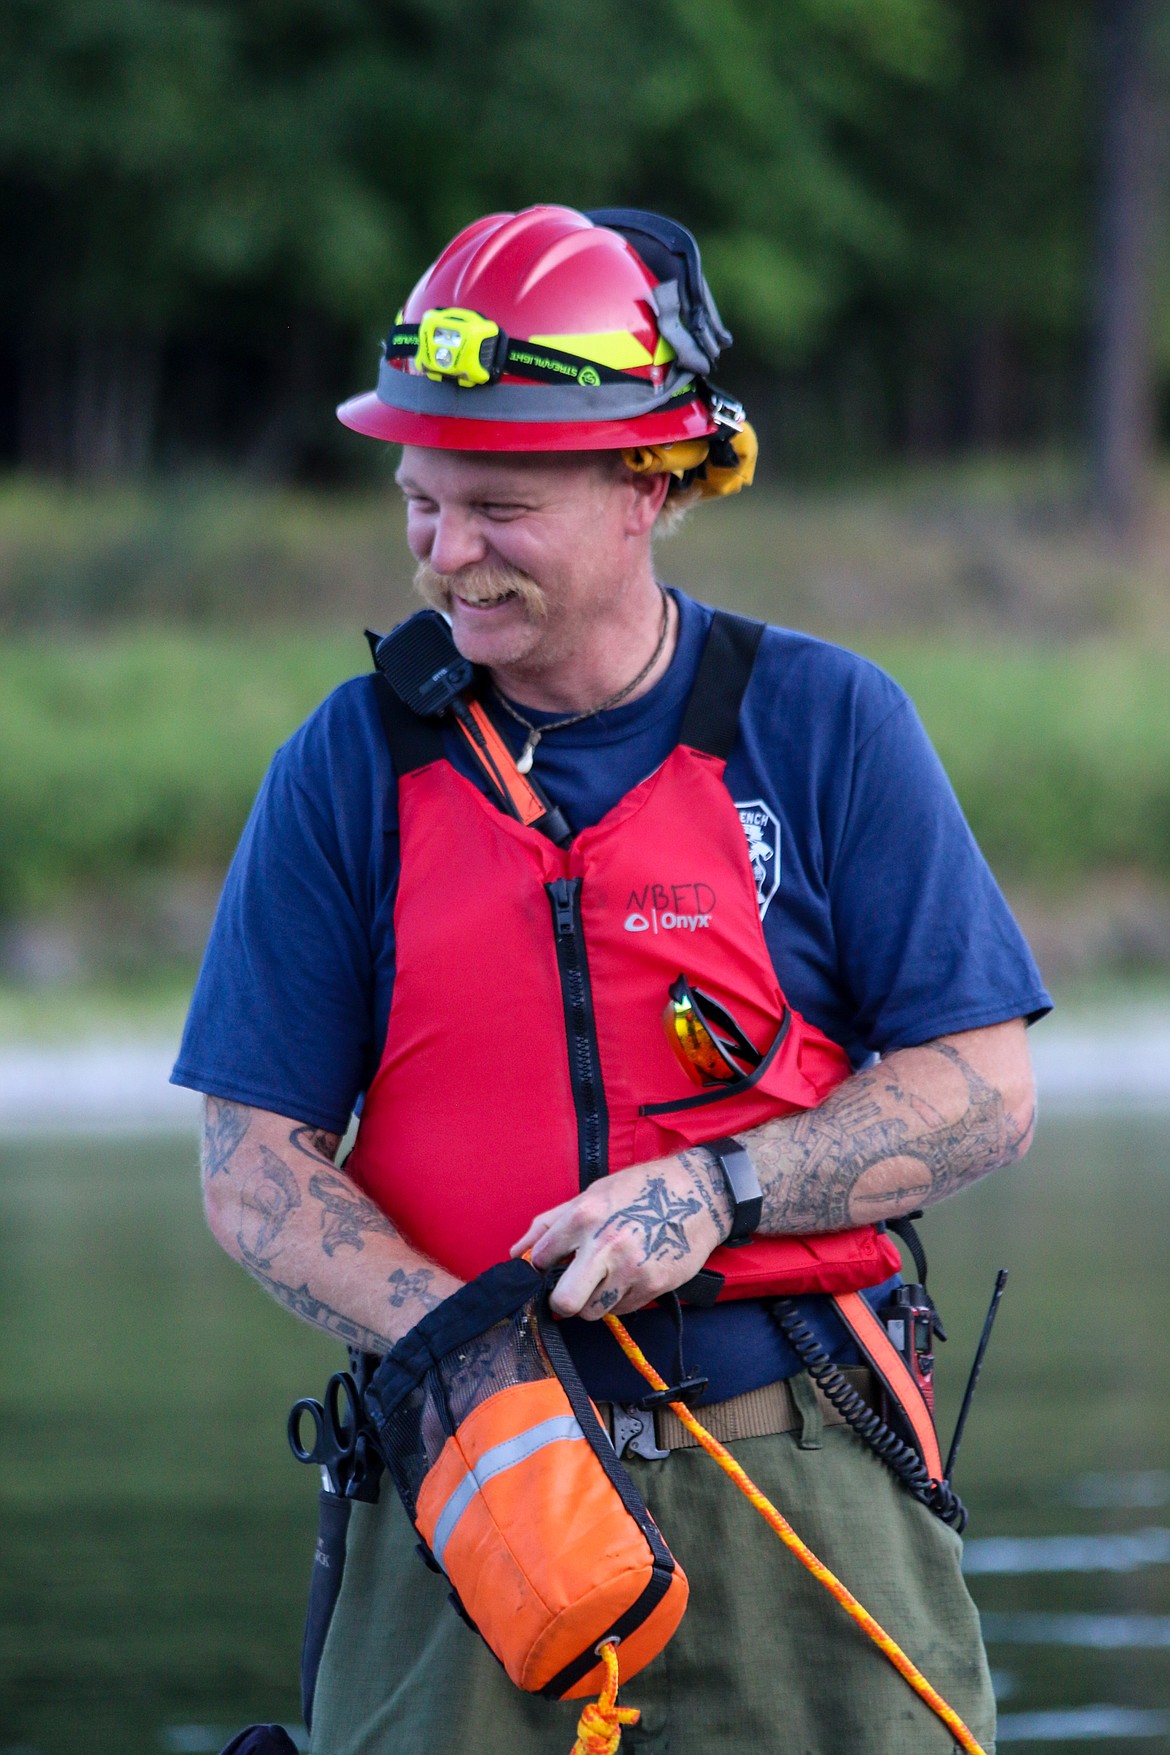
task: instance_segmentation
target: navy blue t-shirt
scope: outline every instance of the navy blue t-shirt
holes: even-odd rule
[[[761,643],[725,776],[748,838],[768,947],[788,1001],[862,1064],[870,1055],[1048,1010],[1050,1002],[1030,953],[978,848],[911,703],[899,686],[869,661],[803,634],[769,627]],[[399,862],[396,787],[370,677],[340,686],[277,753],[261,788],[227,877],[183,1036],[173,1082],[343,1133],[380,1060],[396,969],[393,916]],[[549,735],[538,747],[534,772],[576,831],[595,823],[667,757],[677,740],[712,611],[676,592],[680,612],[677,650],[665,676],[641,699]],[[711,1378],[708,1399],[721,1399],[794,1372],[799,1365],[760,1302],[687,1313],[687,1363]],[[634,1399],[644,1388],[600,1325],[573,1321],[565,1330],[588,1387],[599,1399]],[[835,1319],[814,1298],[805,1311],[840,1363],[856,1359]],[[667,1318],[653,1310],[634,1320],[659,1364],[670,1358]],[[479,783],[460,735],[449,734],[449,759]],[[503,732],[518,751],[523,731],[505,720]],[[555,717],[524,709],[535,724]]]

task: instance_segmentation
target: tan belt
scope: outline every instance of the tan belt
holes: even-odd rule
[[[806,1417],[788,1380],[781,1380],[730,1399],[695,1408],[696,1416],[716,1440],[724,1442],[788,1432],[805,1426]],[[697,1447],[698,1441],[667,1407],[653,1409],[654,1438],[658,1449],[668,1451]],[[873,1373],[867,1368],[845,1368],[841,1374],[871,1407],[876,1406],[877,1392]],[[807,1377],[803,1382],[814,1392],[823,1426],[846,1424],[845,1419]],[[597,1403],[598,1410],[616,1444],[615,1415],[628,1417],[634,1409],[624,1404]],[[646,1454],[632,1444],[636,1454]]]

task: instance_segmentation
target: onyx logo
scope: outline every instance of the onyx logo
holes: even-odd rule
[[[763,918],[780,882],[780,824],[772,810],[760,799],[735,804],[748,844],[748,854],[756,889],[760,918]]]
[[[627,915],[623,924],[627,932],[695,931],[709,927],[717,896],[712,887],[701,882],[671,885],[651,884],[631,891],[627,901]]]

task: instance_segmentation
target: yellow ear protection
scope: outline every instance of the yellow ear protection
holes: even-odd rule
[[[723,425],[711,438],[678,441],[670,444],[623,449],[621,454],[626,465],[636,473],[670,473],[685,489],[695,485],[701,500],[735,494],[752,483],[758,451],[757,437],[750,423],[745,421],[739,429]]]

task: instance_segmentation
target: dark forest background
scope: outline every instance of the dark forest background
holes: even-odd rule
[[[913,693],[979,835],[1055,982],[1099,971],[1165,984],[1170,965],[1170,474],[1157,463],[1170,423],[1170,239],[1164,229],[1170,5],[1149,0],[591,0],[4,0],[0,22],[0,1030],[29,1028],[26,994],[61,992],[70,1018],[79,983],[149,981],[164,964],[184,996],[223,871],[271,751],[333,685],[365,664],[362,625],[389,627],[413,602],[396,496],[386,491],[395,452],[344,431],[331,408],[375,379],[379,343],[414,280],[455,231],[480,213],[542,201],[653,206],[691,225],[736,344],[719,371],[761,429],[762,469],[753,493],[701,511],[662,552],[663,575],[702,598],[842,640],[884,663]]]
[[[692,226],[737,345],[724,375],[758,413],[772,470],[818,475],[888,457],[1096,445],[1098,495],[1133,495],[1135,458],[1166,411],[1170,314],[1154,293],[1165,8],[1139,0],[669,0],[572,5],[556,0],[6,0],[0,34],[6,77],[0,112],[0,462],[57,476],[96,479],[223,465],[267,481],[351,482],[370,461],[321,411],[374,378],[378,342],[414,279],[453,232],[477,213],[542,200],[655,206]]]

